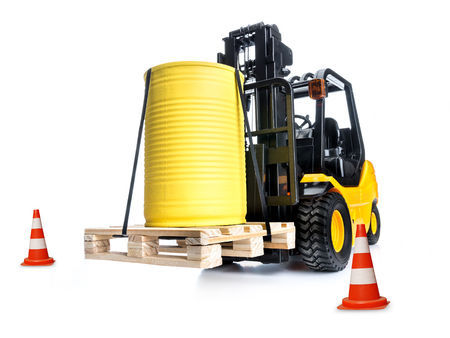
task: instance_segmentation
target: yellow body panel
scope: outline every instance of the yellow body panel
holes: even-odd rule
[[[236,84],[234,68],[221,64],[202,62],[176,62],[157,66],[152,69],[145,123],[145,186],[144,213],[146,220],[146,226],[171,227],[184,227],[226,225],[244,223],[246,212],[246,185],[243,113]]]
[[[362,168],[359,185],[356,187],[344,187],[333,177],[322,174],[305,174],[300,183],[321,182],[329,182],[334,186],[330,191],[335,191],[341,194],[345,200],[349,209],[352,225],[353,238],[355,237],[356,225],[359,224],[365,224],[366,228],[366,232],[369,229],[372,211],[372,205],[375,200],[378,201],[378,188],[375,175],[374,167],[370,161],[365,161]]]

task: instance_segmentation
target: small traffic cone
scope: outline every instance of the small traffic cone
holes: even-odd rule
[[[373,310],[385,308],[389,303],[386,298],[380,296],[376,280],[371,257],[369,247],[365,226],[364,224],[358,224],[357,227],[355,242],[349,293],[349,297],[344,298],[338,309],[349,310]]]
[[[33,213],[33,220],[31,234],[30,238],[29,253],[28,257],[24,259],[24,262],[20,265],[29,266],[33,266],[52,265],[55,261],[53,258],[49,257],[42,227],[39,210],[37,208]]]

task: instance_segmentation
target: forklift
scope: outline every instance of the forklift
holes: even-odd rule
[[[246,145],[247,221],[294,221],[296,229],[296,248],[291,250],[265,249],[264,255],[253,259],[265,263],[279,263],[288,261],[292,257],[300,257],[306,266],[315,271],[339,271],[345,268],[350,256],[357,224],[365,224],[370,245],[377,243],[380,235],[380,216],[377,208],[378,190],[373,164],[366,160],[363,141],[351,83],[331,69],[323,69],[316,72],[288,78],[293,60],[292,50],[283,43],[278,27],[261,23],[231,31],[224,39],[225,51],[217,55],[218,62],[238,69],[245,76],[244,87],[241,97],[245,113],[252,117],[251,130],[247,128]],[[345,95],[346,107],[350,124],[348,127],[339,127],[339,123],[324,108],[329,95]],[[293,104],[299,100],[312,100],[315,111],[295,113]],[[229,262],[241,260],[235,257],[227,257],[223,260]]]

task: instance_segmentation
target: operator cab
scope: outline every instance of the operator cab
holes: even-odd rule
[[[355,126],[356,113],[347,108],[352,106],[353,96],[350,88],[346,91],[346,84],[332,75],[327,75],[335,81],[324,81],[324,94],[320,99],[321,103],[317,104],[310,100],[309,82],[314,81],[314,76],[310,75],[311,80],[291,79],[291,83],[294,89],[294,95],[296,103],[296,112],[294,116],[294,122],[297,156],[300,166],[304,173],[317,173],[317,157],[315,164],[314,157],[318,152],[314,152],[314,147],[323,148],[322,157],[322,168],[325,174],[332,176],[343,185],[348,186],[358,185],[360,172],[358,166],[364,154],[360,152],[362,145],[359,128],[352,129],[352,119]],[[341,102],[339,120],[346,127],[340,127],[338,121],[334,118],[333,109],[337,109],[335,96],[340,96]],[[319,127],[315,120],[323,121],[323,128]],[[331,109],[326,109],[329,100],[332,100]],[[322,138],[322,142],[314,141],[314,137]],[[306,100],[299,110],[298,103]],[[314,109],[311,105],[315,106],[316,110],[314,119]],[[307,110],[308,114],[302,115],[303,111]],[[328,98],[328,93],[332,93],[332,97]],[[359,145],[354,148],[354,144]]]

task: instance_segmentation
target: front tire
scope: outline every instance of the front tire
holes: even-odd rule
[[[351,253],[352,241],[352,233],[351,222],[347,205],[344,199],[339,193],[333,192],[329,192],[324,195],[319,197],[301,201],[299,205],[295,223],[296,229],[296,241],[297,249],[303,261],[310,269],[318,271],[338,271],[342,270],[346,267]]]

